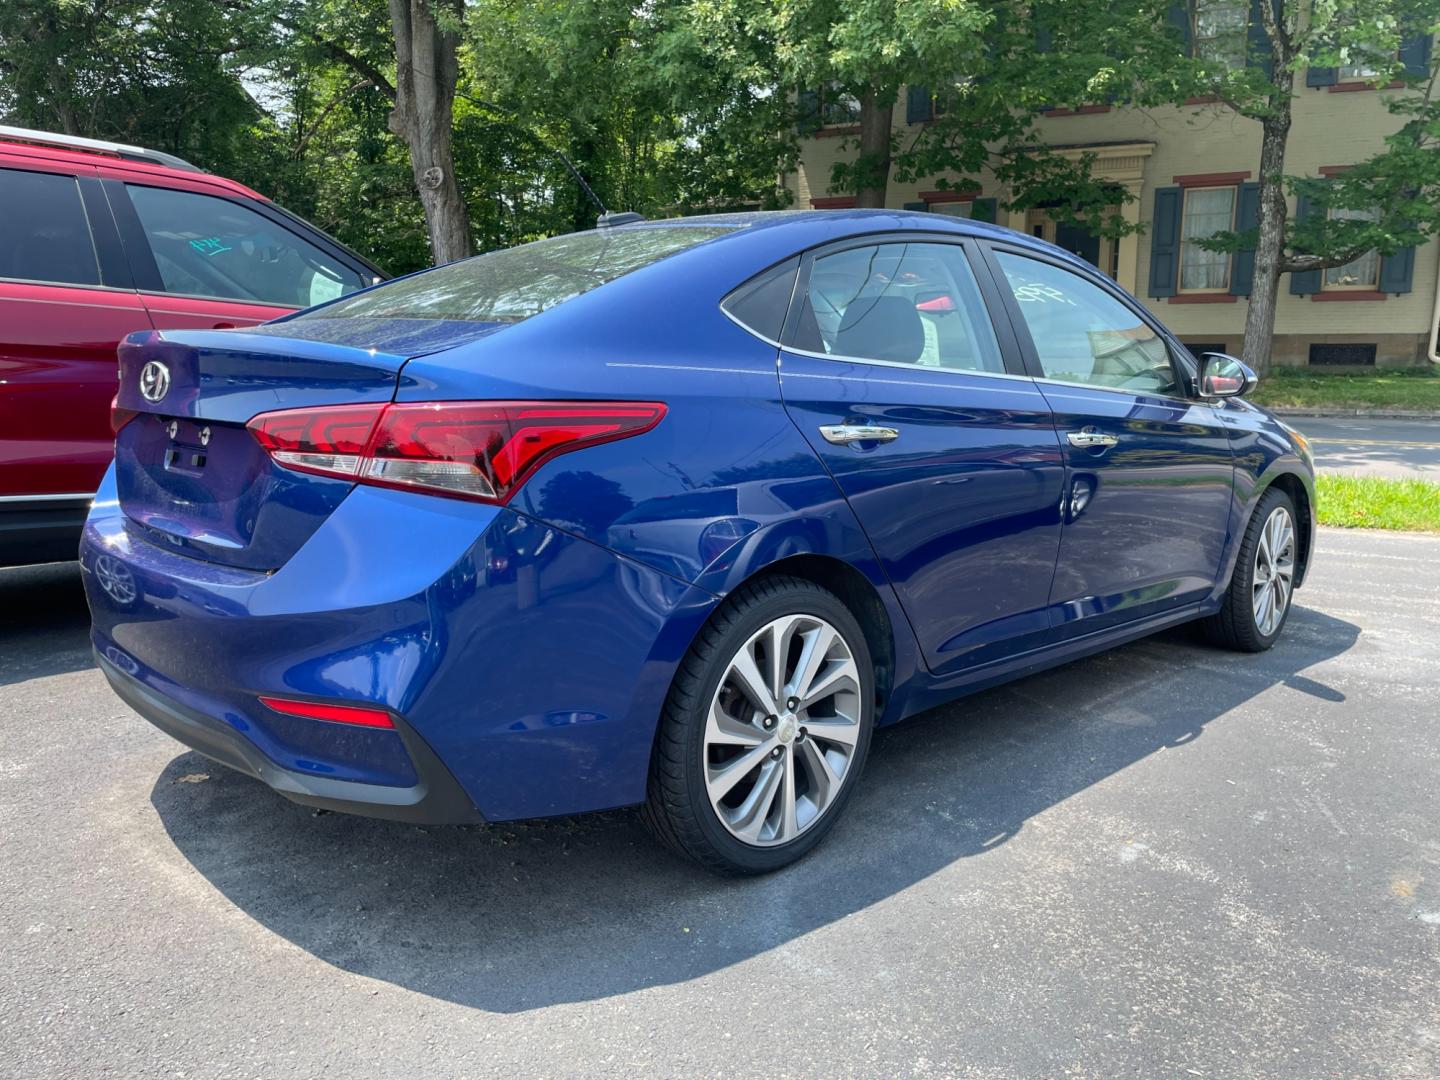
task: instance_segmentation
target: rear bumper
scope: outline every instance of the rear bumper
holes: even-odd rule
[[[716,602],[714,596],[511,510],[380,488],[356,488],[282,568],[270,573],[218,565],[164,549],[129,525],[115,498],[113,472],[102,484],[81,545],[82,575],[93,618],[92,645],[123,679],[115,687],[143,715],[187,744],[306,802],[336,797],[358,813],[401,816],[392,809],[447,785],[427,763],[437,759],[489,822],[572,814],[638,803],[644,798],[655,727],[678,660]],[[264,694],[381,708],[407,725],[404,732],[311,720],[277,713],[258,702]]]
[[[290,800],[305,805],[348,813],[414,823],[453,824],[476,823],[484,820],[463,789],[425,743],[401,719],[394,720],[419,782],[409,787],[393,787],[303,774],[279,767],[243,735],[228,724],[157,693],[119,669],[96,650],[95,660],[117,694],[137,713],[176,740],[216,762],[258,780]]]

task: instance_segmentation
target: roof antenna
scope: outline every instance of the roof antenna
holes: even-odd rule
[[[596,227],[607,228],[646,220],[643,215],[633,211],[609,211],[566,154],[556,148],[549,145],[537,135],[516,122],[513,111],[491,102],[478,99],[457,92],[457,95],[511,120],[513,128],[537,145],[556,156],[564,165],[584,193],[600,211]]]

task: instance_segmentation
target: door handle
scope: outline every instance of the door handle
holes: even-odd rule
[[[1094,431],[1084,430],[1067,434],[1067,440],[1072,446],[1089,449],[1100,448],[1107,448],[1115,446],[1119,441],[1117,436]]]
[[[884,443],[893,441],[899,437],[898,430],[888,427],[868,425],[826,425],[819,428],[820,433],[825,440],[831,444],[840,445],[862,442],[871,442]]]

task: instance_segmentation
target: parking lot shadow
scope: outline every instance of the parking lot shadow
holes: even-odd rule
[[[1037,814],[1157,751],[1192,741],[1243,703],[1279,683],[1326,700],[1344,700],[1341,692],[1300,673],[1350,648],[1360,633],[1355,625],[1310,609],[1296,608],[1282,644],[1267,654],[1244,656],[1211,650],[1183,629],[957,702],[878,734],[862,787],[834,835],[805,862],[767,878],[732,881],[711,877],[659,849],[629,812],[517,825],[420,828],[315,812],[286,802],[258,784],[186,752],[172,762],[153,787],[152,801],[179,852],[229,900],[260,924],[337,967],[451,1001],[502,1013],[588,1000],[686,980],[735,964],[878,902],[957,861],[1003,844]]]
[[[0,570],[0,687],[38,678],[93,667],[88,633],[90,622],[77,561]]]

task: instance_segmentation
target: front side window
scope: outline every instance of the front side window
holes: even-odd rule
[[[1002,252],[996,254],[1030,335],[1046,379],[1151,393],[1176,394],[1177,385],[1166,342],[1132,310],[1102,288],[1063,268],[1021,256]]]
[[[1209,251],[1196,242],[1234,227],[1237,189],[1233,187],[1189,188],[1185,190],[1182,220],[1180,260],[1180,292],[1224,291],[1229,288],[1231,259],[1228,253]]]
[[[678,225],[604,230],[560,236],[443,265],[424,272],[395,280],[339,302],[301,318],[396,318],[490,322],[518,322],[689,247],[732,231],[731,227]]]
[[[1355,260],[1342,266],[1325,269],[1322,287],[1326,290],[1373,290],[1378,287],[1380,262],[1378,253],[1372,249]],[[1332,208],[1329,213],[1330,220],[1347,220],[1370,221],[1378,220],[1378,212],[1374,210],[1351,210]]]
[[[261,214],[226,199],[171,189],[126,185],[152,252],[166,293],[303,308],[334,299],[363,287],[360,274],[319,248]]]
[[[995,333],[964,251],[956,245],[925,243],[889,243],[849,249],[814,260],[795,335],[794,347],[813,353],[963,371],[1003,373],[1004,367]]]
[[[99,285],[101,281],[94,246],[76,179],[72,176],[0,168],[0,278],[73,285]]]
[[[1250,0],[1197,0],[1193,9],[1192,39],[1194,56],[1198,59],[1206,60],[1232,68],[1244,68],[1246,61],[1249,12]]]

